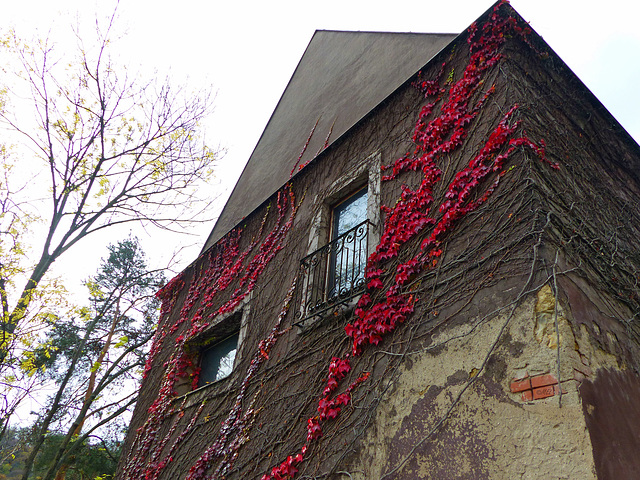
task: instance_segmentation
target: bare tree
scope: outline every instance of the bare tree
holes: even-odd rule
[[[21,62],[20,76],[28,85],[33,113],[27,120],[0,108],[0,120],[29,144],[39,169],[47,172],[47,205],[46,225],[41,252],[26,273],[24,286],[11,292],[11,272],[0,265],[0,290],[2,294],[3,314],[0,332],[0,368],[5,364],[16,327],[27,318],[34,293],[53,263],[82,239],[111,226],[128,222],[142,222],[170,229],[185,221],[194,220],[202,208],[195,194],[198,183],[209,179],[215,152],[207,147],[199,134],[199,123],[210,110],[209,94],[192,95],[183,89],[173,89],[167,81],[142,82],[114,64],[109,54],[110,38],[115,16],[115,12],[104,30],[97,26],[97,48],[85,48],[84,39],[77,35],[78,50],[74,56],[58,56],[54,45],[47,41],[28,47],[13,37],[11,50]],[[2,245],[12,240],[2,231]]]

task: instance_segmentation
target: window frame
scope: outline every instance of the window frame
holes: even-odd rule
[[[312,218],[307,249],[307,256],[321,249],[332,240],[332,208],[366,186],[367,190],[367,221],[369,221],[366,258],[373,253],[380,240],[381,212],[381,153],[378,151],[364,158],[353,170],[334,181],[325,192],[329,194],[316,194],[313,204],[318,206],[315,214]],[[310,298],[313,287],[313,279],[307,278],[302,278],[297,288],[299,296],[294,304],[294,309],[299,308],[293,323],[299,328],[298,332],[302,333],[322,319],[335,312],[329,311],[324,314],[309,317],[305,315],[305,310]],[[353,301],[351,307],[357,302],[358,296]]]
[[[313,218],[310,230],[307,251],[307,255],[313,253],[330,241],[331,208],[349,195],[366,185],[368,193],[367,204],[367,216],[372,227],[368,242],[368,256],[374,251],[380,240],[381,210],[381,155],[379,151],[368,157],[350,173],[342,176],[331,184],[328,190],[329,194],[322,197],[318,193],[313,200],[319,207]]]
[[[226,384],[232,378],[244,356],[245,343],[248,327],[248,318],[250,314],[250,302],[254,292],[250,292],[233,311],[218,315],[209,326],[184,345],[187,353],[197,357],[193,363],[200,366],[202,352],[223,341],[231,335],[238,334],[236,353],[231,374],[223,378],[192,388],[192,381],[188,378],[176,385],[177,398],[182,398],[186,396],[193,396],[189,401],[189,405],[199,401],[197,392],[201,392],[213,386]]]
[[[331,220],[329,237],[327,245],[331,244],[350,231],[364,223],[369,221],[368,216],[368,207],[364,212],[364,218],[359,220],[353,227],[340,234],[338,227],[339,217],[335,215],[339,207],[343,206],[354,198],[365,194],[367,198],[367,208],[368,206],[368,185],[366,184],[361,186],[342,199],[331,207]],[[326,281],[325,288],[325,301],[329,301],[335,297],[339,297],[341,289],[339,286],[336,292],[336,285],[342,283],[338,281],[338,253],[332,249],[329,253],[330,258],[327,263]],[[364,265],[368,256],[368,236],[367,243],[364,253]],[[342,269],[342,257],[340,257],[341,271]],[[354,245],[357,239],[354,235]],[[364,266],[362,273],[364,277]],[[340,272],[340,279],[342,276],[342,272]],[[353,283],[350,288],[353,289]]]

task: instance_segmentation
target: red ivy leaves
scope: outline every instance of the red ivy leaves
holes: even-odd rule
[[[399,202],[392,208],[382,207],[386,217],[380,243],[369,259],[365,275],[369,292],[363,295],[358,303],[354,321],[344,329],[353,342],[350,354],[332,359],[322,398],[318,401],[317,415],[307,420],[307,442],[295,456],[289,456],[261,480],[281,480],[294,478],[307,450],[307,443],[322,437],[322,422],[336,418],[351,399],[351,391],[368,377],[368,373],[362,375],[341,394],[331,398],[350,371],[349,355],[359,355],[367,344],[376,345],[412,314],[417,300],[411,293],[402,291],[420,271],[436,267],[441,253],[440,244],[446,235],[451,233],[458,221],[487,201],[505,174],[504,163],[517,148],[529,148],[553,168],[560,168],[546,159],[544,142],[535,143],[526,137],[511,138],[519,125],[509,123],[517,104],[506,114],[478,153],[448,186],[444,201],[437,209],[439,218],[432,214],[434,186],[441,180],[442,173],[437,163],[442,155],[458,149],[465,141],[471,124],[495,90],[491,85],[474,104],[475,93],[484,85],[483,74],[501,59],[500,47],[508,36],[518,36],[531,45],[527,37],[531,30],[511,18],[498,16],[498,10],[504,1],[497,5],[489,20],[482,25],[471,25],[468,34],[470,59],[459,81],[441,83],[445,63],[434,80],[419,80],[415,85],[427,98],[437,97],[421,109],[413,132],[414,150],[383,169],[390,172],[382,178],[388,181],[407,171],[422,171],[423,178],[416,191],[404,186]],[[291,225],[292,217],[284,224],[279,196],[279,230],[270,233],[248,264],[244,262],[257,243],[241,254],[229,236],[228,255],[210,261],[209,270],[202,275],[203,282],[193,282],[174,330],[191,315],[192,328],[188,337],[206,326],[202,305],[211,306],[214,297],[240,276],[239,287],[217,312],[232,310],[253,287],[265,266],[282,247],[282,240]],[[190,479],[204,479],[211,461],[221,455],[232,457],[227,441],[232,434],[243,430],[252,409],[243,414],[234,407],[214,444],[202,455],[189,474]],[[390,271],[385,266],[388,260],[396,258],[404,245],[419,235],[425,236],[419,253]],[[188,356],[177,356],[161,389],[161,396],[172,394],[174,377],[178,377],[188,363]],[[159,294],[163,300],[163,319],[172,310],[181,279],[177,278]],[[267,343],[261,342],[247,377],[267,358],[275,333]],[[164,329],[156,335],[151,353],[157,352],[166,333]],[[373,302],[371,296],[375,290],[385,290],[385,282],[387,287],[382,300]],[[223,461],[214,475],[223,474],[231,466]],[[154,463],[158,472],[171,458]],[[154,404],[155,413],[161,416],[163,406]],[[439,101],[443,103],[434,118],[434,111]],[[197,304],[202,306],[192,315],[191,310]],[[180,349],[184,339],[179,338],[176,344]],[[147,426],[151,435],[156,424]],[[496,177],[487,187],[490,175]],[[151,444],[146,444],[147,454]]]
[[[429,216],[433,204],[432,189],[441,179],[442,173],[436,162],[441,155],[458,149],[466,138],[469,127],[495,89],[492,85],[475,104],[471,103],[475,92],[483,86],[483,73],[501,59],[500,48],[507,35],[517,35],[530,45],[528,38],[530,28],[520,26],[514,18],[498,16],[498,9],[507,1],[503,1],[496,6],[490,20],[478,28],[475,24],[470,27],[468,35],[471,58],[460,79],[452,83],[448,91],[439,83],[445,68],[444,63],[435,79],[419,81],[415,85],[427,97],[440,97],[421,108],[412,138],[416,146],[413,154],[407,154],[382,171],[391,170],[382,180],[388,181],[407,171],[423,171],[424,178],[415,192],[404,186],[400,199],[394,207],[381,207],[386,216],[380,243],[368,260],[365,275],[369,292],[363,295],[357,305],[354,321],[345,327],[345,332],[353,341],[351,355],[359,355],[366,344],[377,344],[410,316],[417,300],[411,293],[402,293],[401,288],[424,269],[435,268],[442,253],[440,243],[461,218],[480,207],[491,196],[505,172],[503,168],[506,161],[516,148],[528,147],[553,168],[560,168],[546,159],[543,140],[536,144],[526,137],[511,138],[519,125],[508,123],[518,105],[510,110],[490,135],[486,143],[465,169],[458,173],[447,189],[443,203],[438,208],[440,219]],[[342,361],[334,356],[332,360],[326,385],[318,405],[318,415],[307,420],[307,443],[322,437],[321,421],[338,417],[342,407],[349,402],[348,392],[367,376],[361,377],[349,387],[348,391],[332,399],[328,396],[338,388],[342,375],[337,367],[348,360],[348,354]],[[416,256],[397,266],[391,285],[386,291],[383,300],[372,303],[371,292],[385,288],[382,277],[388,272],[384,265],[389,259],[397,257],[404,245],[428,228],[432,228],[430,234],[422,241],[420,251]],[[284,462],[261,480],[292,478],[297,471],[281,475],[288,462]],[[431,119],[437,101],[446,96],[437,116]],[[495,180],[478,195],[490,174],[495,174]]]
[[[370,297],[359,302],[354,322],[346,326],[345,331],[353,340],[352,354],[357,355],[365,344],[377,344],[412,312],[415,300],[410,294],[401,293],[402,287],[423,270],[435,267],[442,252],[439,246],[444,237],[461,218],[480,207],[491,196],[505,172],[501,170],[509,156],[519,147],[529,147],[543,160],[555,168],[559,166],[546,160],[543,141],[538,145],[526,137],[511,138],[520,123],[508,124],[518,106],[514,105],[489,136],[487,141],[467,167],[458,173],[448,187],[444,201],[437,209],[440,219],[430,216],[433,204],[433,188],[440,182],[442,173],[436,162],[442,154],[458,149],[464,142],[469,127],[495,89],[492,85],[477,102],[471,103],[475,93],[483,84],[483,74],[501,58],[499,49],[508,35],[525,36],[530,30],[520,27],[514,19],[500,17],[497,12],[504,1],[496,7],[489,21],[480,27],[473,25],[469,30],[470,60],[459,80],[452,83],[448,90],[438,84],[445,67],[444,63],[435,80],[419,81],[414,84],[427,97],[438,96],[444,100],[438,114],[431,119],[437,100],[425,105],[418,116],[412,139],[416,145],[413,154],[407,154],[382,170],[392,170],[382,180],[389,181],[404,172],[422,170],[424,176],[416,191],[403,185],[400,198],[394,207],[381,207],[386,217],[380,244],[369,258],[366,271],[367,287],[370,292],[384,289],[387,282],[386,298],[370,307]],[[404,245],[430,227],[432,232],[422,241],[420,254],[397,266],[392,282],[382,279],[387,270],[382,265],[397,256]],[[490,174],[497,174],[494,182],[477,195]]]
[[[412,295],[388,295],[383,301],[379,302],[368,308],[362,308],[359,302],[356,309],[354,322],[345,326],[345,333],[353,339],[352,354],[359,355],[365,345],[370,344],[376,345],[381,342],[383,336],[394,331],[398,324],[404,322],[413,311],[414,307],[415,299]]]
[[[260,480],[284,480],[292,478],[298,470],[296,466],[303,461],[308,448],[308,443],[312,441],[316,440],[322,436],[321,422],[329,419],[333,419],[337,417],[341,410],[340,405],[346,406],[350,400],[352,391],[369,377],[369,373],[365,372],[349,385],[345,392],[331,399],[326,396],[319,401],[318,406],[318,415],[307,420],[307,442],[295,457],[290,456],[279,465],[273,468],[269,474],[264,474]],[[339,362],[339,359],[335,358],[332,361],[334,372],[346,368],[344,363]]]
[[[294,281],[288,292],[283,306],[277,320],[268,337],[260,342],[243,380],[234,405],[227,417],[223,422],[217,437],[213,443],[201,456],[190,470],[187,480],[202,480],[206,478],[221,478],[230,470],[236,457],[236,452],[244,442],[248,440],[247,432],[255,413],[251,404],[243,413],[243,403],[245,394],[250,382],[257,372],[259,368],[268,358],[269,354],[277,339],[284,332],[279,329],[288,310],[295,287],[296,281]],[[215,457],[223,459],[216,469],[212,477],[207,477],[205,473]]]
[[[337,388],[338,382],[344,378],[351,370],[351,366],[348,358],[341,359],[337,357],[333,357],[329,367],[329,374],[327,380],[327,385],[323,391],[323,395],[328,396]]]
[[[278,466],[273,468],[270,474],[266,474],[261,477],[261,480],[286,480],[294,477],[298,470],[296,466],[303,461],[304,456],[307,450],[307,445],[304,445],[296,456],[288,456],[287,459]]]
[[[163,301],[161,318],[166,323],[158,329],[147,365],[147,371],[168,333],[174,333],[185,321],[190,320],[191,329],[177,337],[175,351],[166,365],[159,393],[149,410],[146,422],[138,431],[123,475],[125,479],[155,479],[173,458],[167,454],[160,460],[165,447],[178,425],[177,419],[162,439],[157,438],[161,425],[174,411],[176,407],[172,401],[176,394],[175,386],[178,379],[193,375],[192,382],[197,382],[198,370],[193,363],[192,358],[185,350],[185,343],[207,327],[211,318],[218,314],[233,310],[252,290],[262,272],[284,245],[285,238],[293,223],[297,208],[291,186],[287,187],[278,193],[277,204],[278,217],[272,230],[261,241],[262,231],[268,216],[264,217],[259,231],[254,240],[242,253],[239,249],[240,230],[236,230],[222,239],[209,253],[208,266],[193,279],[178,318],[172,326],[166,324],[178,294],[184,283],[182,275],[177,277],[157,294]],[[234,407],[213,445],[207,449],[191,470],[188,477],[192,480],[203,479],[212,459],[229,447],[227,439],[243,430],[254,415],[251,407],[242,413],[242,398],[250,380],[261,363],[268,358],[268,353],[279,335],[279,325],[286,312],[293,290],[292,286],[276,326],[268,338],[261,342],[258,353],[251,363]],[[216,296],[229,287],[236,278],[239,285],[227,301],[213,315],[205,316],[205,309],[213,306]],[[175,441],[180,441],[193,426],[189,426]],[[257,252],[247,263],[246,260],[257,248]],[[238,441],[233,448],[239,448],[242,442]],[[224,462],[220,466],[223,470],[228,467]],[[198,309],[191,313],[196,304]]]

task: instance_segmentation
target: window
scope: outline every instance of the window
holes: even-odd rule
[[[293,323],[303,331],[317,321],[354,305],[357,297],[364,291],[365,285],[364,273],[367,259],[379,241],[380,209],[381,155],[377,152],[360,160],[358,165],[346,174],[340,176],[326,189],[316,195],[313,201],[318,207],[310,225],[307,255],[301,260],[299,279],[292,305],[294,316]]]
[[[296,291],[297,295],[295,311],[300,319],[295,323],[299,324],[312,317],[321,317],[340,305],[348,305],[353,298],[362,293],[364,286],[364,274],[368,253],[368,236],[370,223],[367,219],[368,205],[368,188],[364,187],[342,199],[330,209],[330,241],[301,261],[301,269],[302,287]]]
[[[198,387],[221,380],[227,377],[232,373],[238,347],[239,333],[238,331],[225,339],[208,348],[204,349],[201,354],[200,365],[200,373],[198,381]]]
[[[359,289],[363,285],[367,254],[367,189],[366,186],[334,207],[332,214],[332,239],[330,251],[329,282],[328,299],[347,296],[355,289]]]
[[[228,377],[233,373],[234,367],[242,357],[243,342],[246,334],[248,316],[250,311],[249,302],[253,295],[248,295],[234,311],[217,316],[211,324],[187,343],[184,348],[191,357],[194,366],[187,376],[180,379],[176,385],[176,393],[181,396],[194,390],[193,379],[196,365],[200,367],[196,389],[215,383]]]

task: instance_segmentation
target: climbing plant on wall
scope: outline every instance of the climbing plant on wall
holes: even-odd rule
[[[371,371],[355,368],[355,360],[365,355],[411,319],[422,298],[416,287],[416,280],[439,267],[446,241],[455,236],[460,225],[486,204],[512,172],[514,153],[524,151],[531,153],[551,169],[559,169],[558,165],[546,159],[544,140],[533,141],[523,132],[521,122],[516,120],[520,105],[510,105],[499,117],[462,168],[453,175],[445,175],[443,166],[450,155],[471,149],[467,143],[480,116],[496,93],[496,86],[488,84],[489,75],[500,63],[504,42],[514,36],[532,47],[529,28],[502,10],[501,1],[483,23],[471,25],[466,35],[468,48],[465,67],[456,75],[445,61],[433,79],[419,77],[414,83],[423,101],[409,140],[413,146],[407,153],[383,168],[383,183],[401,183],[403,176],[412,175],[418,179],[414,187],[403,184],[397,202],[382,207],[384,219],[379,243],[368,259],[365,275],[366,288],[344,330],[348,347],[331,358],[325,368],[323,388],[310,393],[315,411],[303,419],[306,436],[297,439],[297,447],[288,442],[289,452],[261,475],[262,480],[281,480],[294,478],[312,453],[312,446],[328,440],[324,432],[354,403],[354,393],[371,379]],[[185,345],[209,326],[217,316],[233,311],[253,289],[264,271],[283,247],[298,207],[290,186],[278,193],[275,225],[265,234],[268,216],[264,217],[258,232],[245,248],[240,247],[244,235],[241,229],[233,230],[208,252],[206,262],[199,263],[192,280],[180,275],[158,293],[163,302],[161,327],[157,331],[146,373],[159,366],[154,362],[161,350],[170,348],[174,351],[165,365],[159,395],[149,409],[147,420],[137,433],[124,473],[124,479],[158,479],[188,435],[193,431],[204,408],[204,402],[193,410],[192,416],[178,434],[179,423],[185,411],[184,404],[176,403],[176,383],[188,378],[197,383],[197,368]],[[284,327],[291,296],[296,286],[295,280],[283,301],[280,311],[269,334],[259,342],[245,372],[234,403],[222,421],[216,436],[208,440],[186,477],[190,480],[223,478],[232,471],[240,449],[249,442],[257,413],[255,407],[258,398],[270,384],[260,382],[251,396],[247,397],[249,383],[267,361],[277,339],[287,331]],[[306,163],[299,167],[301,155],[291,173],[309,168]],[[175,311],[179,295],[186,295],[179,312]],[[179,331],[172,346],[166,344]],[[438,197],[435,190],[445,192]]]
[[[500,48],[508,36],[517,36],[528,42],[529,27],[520,25],[513,17],[499,15],[502,1],[483,25],[471,25],[468,35],[470,58],[461,78],[457,81],[441,85],[446,64],[442,65],[438,79],[417,81],[415,85],[430,102],[423,107],[418,116],[412,139],[416,149],[382,169],[387,173],[382,181],[393,181],[404,172],[421,170],[423,177],[416,190],[403,185],[401,197],[394,206],[382,206],[385,220],[380,242],[375,251],[368,259],[366,270],[367,291],[358,302],[353,321],[346,326],[345,332],[352,340],[351,351],[331,360],[326,386],[318,402],[317,415],[307,419],[307,442],[294,454],[262,476],[262,480],[282,480],[294,477],[309,448],[309,443],[322,437],[322,423],[337,418],[343,406],[349,404],[351,391],[370,376],[365,372],[339,394],[339,383],[351,369],[349,358],[361,355],[367,345],[377,345],[411,316],[418,298],[406,285],[424,271],[435,268],[442,253],[441,244],[446,237],[453,234],[457,225],[464,217],[480,208],[493,193],[509,170],[504,168],[507,161],[516,150],[526,147],[555,170],[560,166],[546,159],[544,141],[534,142],[524,135],[516,136],[521,122],[510,121],[518,107],[517,103],[506,113],[477,153],[446,188],[445,199],[440,205],[434,205],[433,191],[442,179],[442,170],[438,164],[443,155],[456,151],[465,143],[471,125],[495,90],[492,85],[474,103],[475,93],[484,86],[484,74],[498,63],[501,57]],[[389,260],[396,259],[403,247],[416,237],[423,238],[417,253],[391,270],[387,266]]]
[[[122,478],[135,478],[156,479],[173,459],[173,454],[189,432],[195,425],[205,403],[198,409],[185,429],[174,439],[174,434],[184,413],[184,405],[177,406],[173,401],[177,396],[176,385],[183,379],[190,378],[193,386],[197,385],[199,369],[194,362],[193,354],[186,347],[189,341],[207,328],[217,316],[234,310],[252,290],[264,270],[284,246],[286,237],[293,223],[298,206],[290,186],[286,186],[277,196],[275,223],[269,232],[263,235],[269,212],[263,217],[258,233],[245,249],[240,249],[241,229],[236,229],[224,237],[208,254],[208,265],[194,275],[185,300],[173,323],[168,321],[175,307],[178,294],[185,284],[182,274],[170,281],[157,295],[164,302],[161,309],[162,319],[154,340],[145,370],[145,375],[149,373],[159,352],[168,336],[177,332],[180,326],[189,322],[189,329],[177,336],[171,357],[165,364],[159,394],[149,409],[146,423],[138,430]],[[263,357],[258,356],[247,374],[246,384],[267,353],[279,332],[278,327],[274,327],[271,337],[262,342],[260,350]],[[239,425],[235,421],[237,416],[232,413],[229,420],[221,431],[222,438]],[[216,296],[226,291],[232,284],[235,288],[221,306],[215,306]],[[176,414],[169,432],[160,436],[159,432],[164,422]],[[243,395],[238,395],[237,410],[241,404]]]

